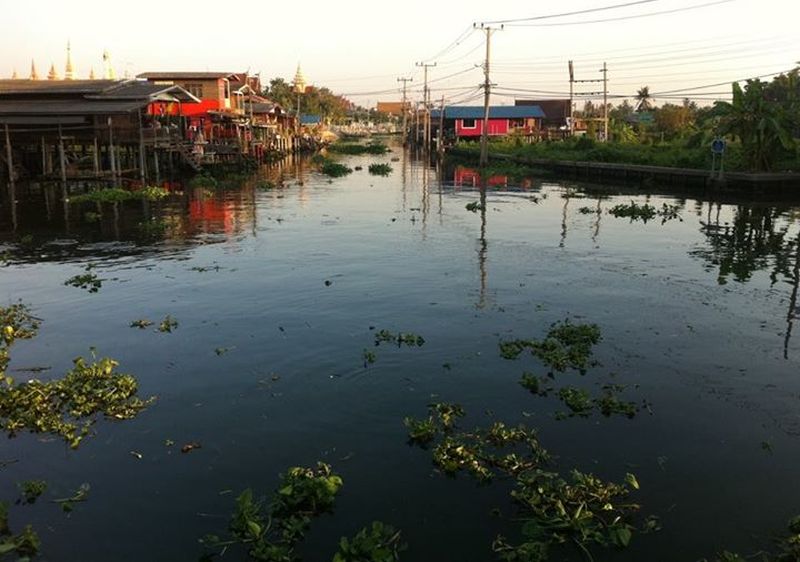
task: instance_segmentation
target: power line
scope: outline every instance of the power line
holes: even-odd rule
[[[718,0],[713,2],[673,9],[627,16],[621,16],[613,18],[609,18],[594,20],[588,20],[573,22],[565,22],[538,24],[509,24],[510,27],[548,27],[574,25],[592,24],[635,19],[660,15],[665,15],[703,8],[715,5],[729,3],[736,0]]]
[[[532,21],[558,18],[589,13],[617,9],[637,5],[656,2],[661,0],[638,0],[632,2],[576,11],[523,18],[517,18],[484,22],[484,24],[512,24],[516,22]]]

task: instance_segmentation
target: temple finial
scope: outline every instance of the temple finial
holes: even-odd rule
[[[39,80],[39,76],[36,69],[35,62],[32,58],[31,65],[30,81],[31,80]]]
[[[59,80],[60,78],[57,72],[53,63],[51,63],[51,66],[48,74],[47,77],[48,80]]]
[[[115,80],[116,76],[115,72],[111,64],[111,58],[108,50],[104,50],[103,54],[104,70],[104,78],[110,80]]]
[[[69,40],[67,46],[67,59],[65,69],[64,80],[74,80],[74,70],[71,55],[71,45]]]

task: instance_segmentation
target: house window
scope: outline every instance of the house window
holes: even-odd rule
[[[462,122],[462,127],[466,129],[472,129],[476,127],[476,120],[474,119],[463,119]]]
[[[187,83],[184,88],[192,95],[198,98],[203,98],[203,85],[200,83]]]
[[[525,120],[523,119],[511,119],[509,123],[509,127],[512,129],[523,128],[525,125]]]

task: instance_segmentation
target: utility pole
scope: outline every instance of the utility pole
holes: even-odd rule
[[[481,28],[486,32],[486,49],[484,67],[484,116],[481,137],[480,167],[484,167],[488,165],[488,141],[489,113],[491,88],[490,73],[491,39],[491,34],[498,29],[481,24]],[[504,28],[501,25],[500,29]]]
[[[604,61],[603,68],[601,71],[603,74],[603,110],[604,132],[604,137],[603,142],[608,142],[609,128],[608,105],[607,98],[608,94],[607,77],[607,65]]]
[[[430,148],[430,136],[431,132],[430,121],[430,91],[428,85],[428,69],[437,66],[437,63],[416,63],[416,66],[424,68],[424,86],[423,93],[424,115],[424,150],[427,152]]]
[[[440,154],[444,154],[444,131],[445,109],[445,98],[443,94],[441,101],[440,116],[439,122],[439,126],[437,138],[437,148]]]
[[[407,95],[407,83],[413,81],[413,78],[407,78],[401,77],[396,80],[403,83],[403,87],[402,94],[403,94],[402,101],[403,123],[403,144],[405,145],[407,141],[408,133],[407,124],[408,118]]]
[[[573,61],[569,60],[568,64],[569,76],[569,116],[568,114],[569,122],[569,135],[570,137],[574,136],[574,120],[573,116],[574,112],[574,72]]]

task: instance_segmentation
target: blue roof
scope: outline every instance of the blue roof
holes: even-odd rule
[[[300,119],[300,123],[303,125],[316,125],[322,122],[321,116],[319,115],[301,114]]]
[[[540,107],[536,105],[530,106],[490,106],[490,119],[496,119],[544,118],[545,114]],[[482,119],[484,116],[484,106],[453,106],[445,108],[445,119]],[[440,110],[433,110],[431,113],[431,119],[439,118],[440,114]]]

